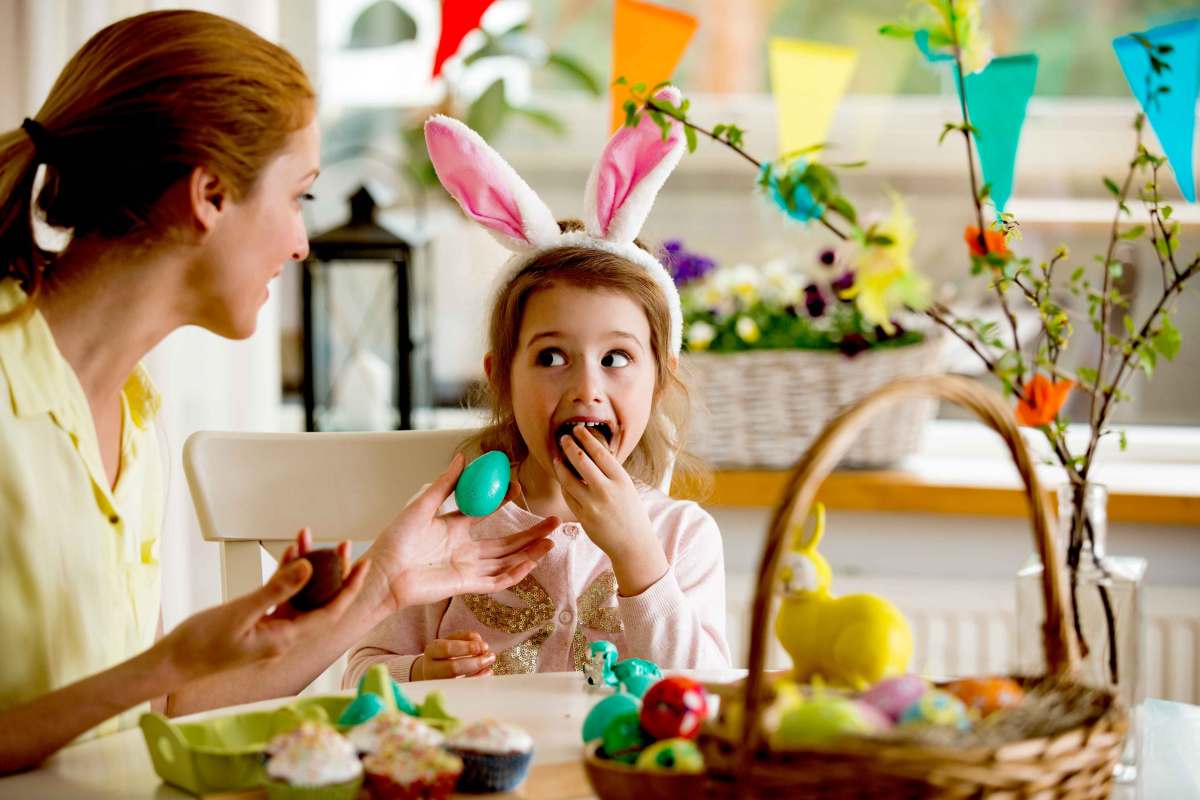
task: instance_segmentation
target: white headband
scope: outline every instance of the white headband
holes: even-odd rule
[[[560,247],[584,247],[616,254],[644,268],[664,292],[671,317],[670,349],[679,354],[682,341],[682,317],[677,289],[668,271],[655,257],[634,243],[662,186],[683,155],[685,140],[682,123],[672,120],[668,138],[647,114],[636,127],[622,127],[612,136],[591,173],[585,191],[585,231],[561,232],[555,217],[540,198],[503,158],[474,131],[456,119],[439,115],[426,121],[425,134],[430,158],[441,182],[469,216],[484,226],[503,246],[517,254],[508,265],[509,278],[540,254]],[[681,98],[677,88],[665,87],[655,97],[677,104]]]

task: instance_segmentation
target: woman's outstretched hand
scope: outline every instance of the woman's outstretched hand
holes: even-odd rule
[[[258,590],[187,618],[166,635],[159,644],[164,647],[173,669],[186,681],[253,663],[278,658],[306,639],[326,633],[342,618],[362,589],[369,565],[368,559],[361,560],[347,573],[339,593],[325,606],[307,613],[300,614],[286,602],[305,585],[313,569],[308,562],[296,558],[307,550],[311,540],[306,529],[298,535],[296,544],[289,548],[272,578]],[[348,554],[348,545],[338,547],[344,563]]]
[[[466,459],[458,453],[444,473],[412,499],[389,526],[381,533],[366,555],[387,575],[394,605],[398,608],[434,602],[463,593],[490,593],[505,589],[521,581],[554,546],[546,538],[559,524],[557,517],[551,517],[524,531],[501,538],[477,541],[470,536],[474,519],[457,512],[439,515],[438,510],[453,491]],[[514,481],[510,486],[507,499],[513,498],[520,489]]]

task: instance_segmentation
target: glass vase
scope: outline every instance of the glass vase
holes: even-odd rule
[[[1141,665],[1144,635],[1142,585],[1147,566],[1145,558],[1109,555],[1107,551],[1107,488],[1099,483],[1067,484],[1058,488],[1057,553],[1065,560],[1064,583],[1069,624],[1080,643],[1080,679],[1086,684],[1114,690],[1130,711],[1131,726],[1121,762],[1115,775],[1120,782],[1131,782],[1136,778],[1138,743],[1136,709],[1142,698]],[[1041,674],[1045,669],[1041,635],[1044,612],[1041,586],[1043,566],[1036,552],[1019,571],[1017,582],[1017,667],[1023,674]]]

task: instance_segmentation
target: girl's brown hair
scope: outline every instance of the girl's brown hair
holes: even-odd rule
[[[686,477],[692,491],[703,490],[708,476],[701,462],[683,451],[690,415],[688,391],[673,366],[670,344],[670,311],[664,294],[644,268],[619,255],[592,248],[570,246],[545,251],[526,264],[501,287],[493,303],[488,332],[488,349],[492,358],[491,376],[481,398],[491,410],[490,423],[464,443],[462,449],[469,453],[501,449],[516,463],[529,454],[514,417],[511,376],[525,310],[534,294],[560,285],[614,292],[630,297],[642,307],[649,321],[651,349],[656,363],[655,399],[645,432],[624,465],[633,479],[656,488],[673,466],[673,475]],[[563,231],[583,231],[583,224],[573,219],[558,223]]]
[[[31,301],[0,318],[0,323],[29,314],[46,278],[53,274],[54,256],[38,247],[31,228],[31,196],[38,164],[47,163],[47,177],[36,201],[50,226],[73,229],[73,238],[98,237],[135,245],[155,240],[178,222],[164,217],[159,201],[170,186],[203,165],[223,180],[234,202],[250,194],[263,167],[283,148],[288,135],[310,123],[315,109],[315,93],[300,64],[290,53],[230,19],[198,11],[157,11],[134,16],[109,25],[90,38],[65,66],[36,116],[33,132],[17,129],[0,134],[0,278],[17,278]]]

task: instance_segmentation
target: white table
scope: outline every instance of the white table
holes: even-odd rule
[[[581,744],[579,734],[584,717],[599,696],[586,691],[579,673],[553,673],[472,680],[432,681],[404,685],[405,691],[418,702],[430,691],[443,690],[449,711],[467,720],[491,716],[525,727],[535,739],[534,769],[516,796],[536,800],[572,800],[592,797],[580,763]],[[133,729],[64,749],[36,771],[0,779],[0,799],[61,798],[75,800],[181,800],[191,796],[161,783],[153,769],[140,729]],[[1200,707],[1148,700],[1143,709],[1143,761],[1139,787],[1121,787],[1113,796],[1119,800],[1187,800],[1200,797]],[[278,700],[210,712],[213,716],[276,706],[288,700]],[[696,674],[703,680],[731,680],[744,674],[740,671]]]

